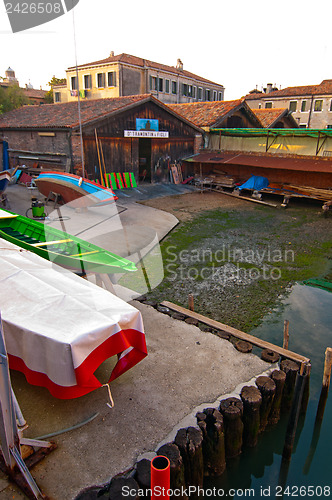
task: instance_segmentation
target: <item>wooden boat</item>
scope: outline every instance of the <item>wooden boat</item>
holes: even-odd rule
[[[2,194],[5,190],[11,179],[11,173],[7,170],[0,172],[0,194]]]
[[[128,260],[90,243],[57,229],[20,215],[0,209],[0,237],[20,247],[30,251],[42,257],[59,265],[81,273],[89,272],[104,273],[108,274],[117,273],[132,272],[137,270],[135,264]]]
[[[61,197],[61,202],[77,207],[98,206],[108,204],[114,202],[118,199],[112,190],[87,179],[73,174],[48,171],[40,174],[35,180],[38,189],[45,197],[49,197],[50,193],[53,193]]]

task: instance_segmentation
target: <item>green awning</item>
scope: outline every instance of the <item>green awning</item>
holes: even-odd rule
[[[273,129],[251,128],[211,128],[209,133],[216,134],[226,136],[249,137],[253,137],[258,136],[265,137],[269,136],[274,137],[281,136],[304,137],[311,137],[315,138],[324,137],[332,137],[332,129],[304,129],[300,128],[290,129]]]

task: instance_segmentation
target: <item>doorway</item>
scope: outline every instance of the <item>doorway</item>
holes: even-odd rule
[[[139,182],[151,182],[151,138],[140,138],[139,141]]]

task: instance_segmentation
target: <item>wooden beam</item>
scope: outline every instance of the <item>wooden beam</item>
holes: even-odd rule
[[[231,193],[221,190],[219,190],[212,188],[211,191],[217,192],[225,195],[234,197],[240,200],[243,200],[252,202],[269,206],[270,206],[277,209],[278,205],[266,202],[252,198],[242,196]]]
[[[196,319],[201,322],[211,327],[222,331],[242,340],[244,340],[260,348],[271,350],[288,359],[292,360],[299,363],[310,363],[310,359],[306,357],[285,349],[241,331],[217,321],[213,320],[195,312],[191,311],[168,301],[163,301],[161,305],[192,318]]]

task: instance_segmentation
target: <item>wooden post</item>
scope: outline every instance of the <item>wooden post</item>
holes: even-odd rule
[[[147,459],[143,459],[136,463],[136,470],[135,475],[134,477],[137,482],[141,488],[145,490],[150,488],[151,486],[151,461]]]
[[[203,434],[203,450],[204,472],[206,476],[211,476],[213,477],[222,475],[226,467],[225,456],[225,448],[224,433],[223,418],[220,412],[213,408],[207,408],[201,413],[197,413],[196,417],[199,426]]]
[[[188,297],[189,310],[192,311],[194,311],[194,298],[192,294],[189,294]]]
[[[303,362],[299,371],[296,376],[296,381],[293,400],[291,410],[287,427],[285,440],[283,452],[283,460],[290,460],[292,452],[295,436],[298,420],[300,412],[303,393],[305,381],[305,366],[306,366]]]
[[[309,363],[307,364],[306,365],[306,370],[305,374],[304,387],[301,405],[300,412],[300,414],[305,414],[306,412],[309,401],[310,391],[310,382],[311,364]]]
[[[286,378],[286,373],[281,370],[274,370],[271,375],[271,379],[275,382],[276,388],[275,395],[268,419],[269,424],[275,424],[279,421],[280,417],[280,413],[281,405],[283,390]]]
[[[287,350],[288,350],[289,340],[289,320],[284,320],[284,324],[283,341],[283,348]]]
[[[131,477],[126,478],[124,477],[116,477],[111,480],[109,491],[108,490],[109,498],[116,500],[123,500],[123,487],[126,487],[131,493],[130,499],[134,500],[139,498],[139,487],[136,481]],[[134,491],[137,492],[136,496],[133,495]]]
[[[169,459],[170,463],[170,488],[173,490],[178,489],[182,490],[186,485],[185,480],[185,476],[183,460],[179,449],[177,445],[173,443],[168,443],[161,446],[157,451],[157,455],[161,455],[165,456]],[[180,498],[186,498],[186,495],[180,495]]]
[[[286,360],[281,361],[280,366],[281,370],[285,372],[286,376],[281,405],[281,411],[289,411],[292,405],[292,403],[294,392],[296,376],[299,368],[298,364],[290,360]]]
[[[219,408],[220,413],[223,414],[225,439],[225,451],[226,459],[236,457],[241,453],[243,436],[243,428],[244,428],[242,420],[243,412],[243,402],[238,398],[231,397],[221,401]]]
[[[203,462],[203,450],[202,446],[203,442],[203,436],[202,431],[193,427],[189,427],[186,429],[180,429],[177,433],[174,442],[179,448],[183,460],[186,486],[196,486],[202,488],[203,486],[204,469]],[[196,494],[194,498],[198,498]]]
[[[240,396],[242,400],[244,409],[243,410],[243,425],[244,423],[243,441],[244,445],[250,447],[254,447],[257,443],[260,426],[260,408],[262,401],[262,397],[260,392],[257,387],[251,386],[244,386],[241,391]]]
[[[259,432],[263,432],[268,422],[268,418],[270,413],[275,395],[276,389],[276,385],[272,378],[265,376],[259,376],[255,382],[261,394],[262,398],[262,403],[260,407],[260,427]]]
[[[323,376],[322,387],[316,417],[316,421],[322,421],[326,403],[328,395],[330,383],[331,374],[332,358],[332,348],[328,347],[325,352],[325,359]]]

